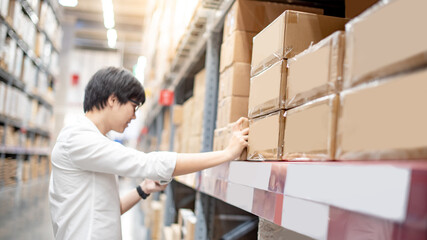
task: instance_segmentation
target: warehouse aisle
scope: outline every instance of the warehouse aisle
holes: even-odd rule
[[[39,239],[47,240],[54,239],[51,223],[48,201],[48,191],[49,179],[48,177],[32,181],[28,183],[23,183],[19,186],[12,188],[3,189],[0,193],[0,239],[18,239],[22,240]],[[142,213],[139,209],[139,205],[137,205],[122,216],[122,224],[123,240],[142,240],[146,239],[147,231],[143,224],[143,218]],[[120,192],[128,192],[135,185],[133,180],[127,179],[121,179],[120,184]]]
[[[20,239],[24,240],[29,239],[39,239],[48,240],[53,239],[53,234],[48,205],[48,186],[49,184],[48,177],[46,177],[19,184],[15,187],[11,188],[3,188],[0,194],[0,239]]]

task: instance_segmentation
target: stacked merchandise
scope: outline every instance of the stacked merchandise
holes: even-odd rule
[[[181,147],[178,152],[191,153],[200,152],[202,145],[203,116],[205,92],[205,71],[204,69],[197,73],[194,80],[193,96],[186,101],[183,105],[182,116],[182,124],[180,134],[181,140],[180,138],[178,142],[180,143]],[[179,112],[176,118],[178,122],[179,119]]]
[[[163,239],[162,235],[164,224],[165,207],[166,201],[166,196],[165,194],[161,194],[159,200],[159,201],[152,200],[151,203],[151,212],[150,216],[151,220],[150,221],[151,239],[156,240],[158,240]]]
[[[163,229],[163,239],[168,240],[194,240],[195,238],[195,230],[197,219],[193,211],[189,209],[182,208],[178,210],[178,223],[175,223],[168,227],[166,225]]]
[[[174,141],[174,147],[173,151],[176,152],[180,152],[182,149],[182,144],[181,140],[183,124],[183,106],[181,105],[175,105],[173,106],[172,115],[172,122],[175,128],[174,134],[174,138],[173,143]]]
[[[203,116],[204,111],[205,85],[206,74],[204,69],[195,74],[193,92],[193,96],[190,98],[183,104],[182,115],[181,120],[178,111],[176,118],[176,122],[182,121],[182,124],[178,128],[176,135],[175,145],[179,145],[181,149],[175,148],[175,151],[185,153],[197,153],[201,151],[202,147]],[[177,179],[182,182],[186,183],[190,186],[195,187],[196,173],[186,175],[178,176]]]
[[[163,230],[163,232],[164,240],[181,240],[181,230],[178,224],[175,223],[170,226],[165,226]]]
[[[339,104],[337,95],[341,89],[342,83],[343,62],[344,52],[344,31],[338,31],[289,60],[288,61],[288,73],[285,97],[286,121],[285,126],[283,154],[282,159],[289,160],[330,160],[334,159],[335,147],[335,139],[337,112]]]
[[[159,149],[161,151],[167,151],[169,150],[170,136],[171,131],[170,128],[170,118],[171,120],[170,114],[170,110],[171,109],[167,108],[164,110],[163,121],[162,134]]]
[[[346,26],[346,44],[344,78],[344,89],[340,96],[341,105],[338,118],[336,158],[340,160],[353,159],[357,160],[376,159],[414,159],[427,157],[427,113],[424,105],[427,100],[425,92],[427,88],[427,54],[427,35],[423,25],[427,20],[424,10],[427,9],[427,2],[423,0],[395,0],[391,1],[381,1],[351,21]],[[400,30],[397,36],[395,29]]]
[[[282,158],[283,152],[285,120],[285,112],[287,72],[287,64],[288,60],[303,51],[312,44],[318,42],[335,31],[344,29],[347,19],[294,11],[286,11],[253,38],[253,44],[249,101],[248,114],[250,121],[248,157],[249,160],[278,160]]]
[[[38,175],[41,176],[46,176],[48,168],[48,160],[46,156],[40,156],[38,166]]]
[[[16,180],[17,180],[16,176],[17,170],[17,163],[16,159],[9,158],[5,158],[4,160],[3,158],[3,165],[1,171],[2,171],[3,179],[3,185],[6,186],[12,186],[16,184]]]
[[[22,181],[25,182],[26,182],[31,179],[31,168],[30,163],[29,161],[25,161],[23,162],[22,171]]]
[[[31,156],[30,155],[29,159],[31,175],[30,179],[37,179],[39,176],[39,164],[38,159],[39,157],[35,155]]]
[[[224,26],[223,41],[221,48],[219,89],[218,104],[216,128],[214,136],[214,150],[221,150],[227,145],[222,139],[229,139],[231,126],[229,124],[236,121],[241,117],[247,117],[247,112],[249,92],[250,72],[250,66],[252,54],[252,40],[254,36],[284,11],[289,9],[305,11],[309,12],[322,13],[322,10],[313,8],[266,2],[249,1],[237,0],[233,5],[225,18]]]

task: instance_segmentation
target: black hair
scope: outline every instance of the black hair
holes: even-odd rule
[[[145,93],[142,85],[133,75],[130,71],[122,68],[111,67],[107,67],[97,71],[91,78],[85,89],[84,104],[84,112],[92,111],[94,107],[99,110],[102,110],[106,105],[108,98],[112,95],[116,96],[120,104],[125,104],[130,100],[134,100],[142,105],[145,101]]]

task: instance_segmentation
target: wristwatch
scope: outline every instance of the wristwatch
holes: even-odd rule
[[[150,194],[145,193],[142,189],[140,185],[138,185],[136,189],[139,195],[142,199],[146,199],[149,195],[150,197]]]

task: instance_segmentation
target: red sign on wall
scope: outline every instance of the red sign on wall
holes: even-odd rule
[[[72,86],[74,86],[78,85],[79,81],[79,75],[77,74],[72,74],[71,83]]]
[[[174,96],[174,92],[170,90],[165,90],[165,89],[160,91],[159,104],[165,106],[171,106],[173,104]]]

